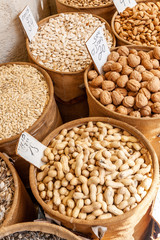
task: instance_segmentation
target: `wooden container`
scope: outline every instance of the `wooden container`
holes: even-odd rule
[[[62,227],[46,222],[40,222],[36,221],[38,222],[33,222],[21,223],[17,224],[7,227],[2,228],[0,231],[0,238],[8,236],[10,234],[11,234],[24,231],[39,231],[45,233],[52,234],[65,239],[68,240],[81,240],[81,238],[80,238],[71,232]],[[30,240],[29,238],[28,240]]]
[[[45,108],[44,111],[37,121],[30,127],[26,131],[40,141],[42,141],[49,133],[51,131],[62,124],[62,122],[54,97],[54,90],[52,81],[47,72],[38,66],[27,62],[12,62],[10,63],[1,64],[0,67],[6,65],[10,64],[27,65],[34,67],[40,71],[44,76],[48,85],[49,91],[49,100],[48,104]],[[0,151],[3,152],[7,153],[10,157],[16,160],[15,165],[16,168],[19,174],[24,180],[28,178],[28,173],[29,165],[27,162],[20,158],[16,156],[15,149],[17,143],[20,136],[20,134],[18,134],[14,136],[13,137],[1,140],[0,141]]]
[[[78,7],[70,6],[66,4],[61,2],[60,0],[56,0],[57,11],[58,13],[69,12],[85,12],[90,14],[94,14],[99,16],[103,18],[110,23],[113,15],[116,10],[115,6],[114,6],[113,2],[108,4],[104,6],[92,7]]]
[[[2,158],[5,162],[10,170],[14,180],[14,185],[15,189],[13,201],[12,205],[5,219],[0,227],[1,230],[3,227],[11,225],[16,223],[33,220],[36,216],[36,212],[35,211],[34,206],[27,192],[18,175],[14,167],[8,159],[4,154],[0,153],[0,158]],[[0,177],[1,179],[1,175]]]
[[[90,66],[85,72],[84,79],[87,95],[89,107],[89,116],[100,116],[104,117],[104,116],[113,118],[129,124],[135,127],[145,135],[145,136],[150,142],[153,146],[157,154],[159,159],[160,159],[160,149],[159,145],[160,135],[160,118],[156,117],[152,118],[139,118],[133,117],[126,115],[120,114],[109,110],[105,108],[106,107],[99,102],[99,101],[94,98],[89,88],[88,83],[87,75],[89,70],[92,69],[93,65],[90,69]],[[152,47],[147,47],[131,45],[132,46],[126,46],[130,49],[134,49],[138,50],[149,51],[153,49]],[[115,50],[117,49],[116,47]]]
[[[143,200],[135,208],[130,211],[119,216],[104,220],[89,220],[91,221],[77,219],[66,216],[61,214],[57,211],[52,210],[41,198],[37,189],[36,175],[37,169],[32,164],[30,167],[30,185],[33,193],[35,197],[46,213],[47,213],[52,217],[62,222],[64,226],[78,231],[84,233],[89,233],[93,235],[91,227],[96,226],[103,226],[107,227],[107,231],[102,239],[105,240],[125,240],[134,240],[132,239],[138,240],[142,239],[150,221],[149,213],[151,204],[154,198],[156,193],[158,180],[159,170],[159,166],[157,156],[153,148],[150,144],[148,140],[135,128],[123,122],[118,121],[110,118],[98,117],[90,117],[76,120],[65,124],[56,129],[52,132],[44,139],[43,144],[48,146],[51,141],[61,130],[65,128],[70,129],[76,126],[87,123],[89,120],[94,122],[98,121],[107,122],[115,126],[126,130],[139,139],[148,150],[150,152],[153,164],[153,181],[151,187],[149,191]]]
[[[29,61],[35,63],[46,70],[49,74],[54,83],[55,93],[56,96],[63,101],[66,102],[70,101],[80,96],[84,95],[84,91],[81,87],[81,86],[84,82],[84,75],[85,69],[75,72],[63,72],[52,70],[39,63],[33,56],[30,50],[29,45],[29,41],[27,38],[26,43],[26,44],[29,60]],[[105,20],[100,17],[93,15],[93,16],[98,18],[103,22],[105,22],[106,29],[108,29],[110,33],[111,32],[113,39],[113,48],[114,46],[115,48],[116,44],[115,38],[111,30],[110,26]],[[57,17],[60,14],[56,14],[56,15],[51,16],[44,19],[39,22],[38,25],[41,26],[48,22],[49,19]],[[71,12],[67,14],[73,14],[73,12]]]

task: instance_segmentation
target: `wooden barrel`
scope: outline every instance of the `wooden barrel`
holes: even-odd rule
[[[2,158],[5,162],[10,170],[13,177],[15,190],[14,195],[13,202],[11,207],[5,219],[0,227],[1,230],[3,227],[11,225],[17,223],[26,221],[30,221],[36,218],[36,214],[33,203],[32,202],[27,192],[18,175],[14,167],[8,159],[4,154],[0,153],[0,158]],[[0,177],[1,179],[1,175]]]
[[[72,100],[80,96],[84,95],[84,91],[81,87],[81,86],[84,82],[84,73],[85,69],[75,72],[63,72],[52,70],[39,63],[33,56],[30,50],[29,45],[29,41],[30,40],[26,39],[26,44],[29,60],[29,61],[34,63],[45,69],[49,74],[54,83],[55,95],[60,99],[65,102],[71,101]],[[116,45],[116,42],[110,26],[104,19],[95,15],[92,16],[99,18],[101,22],[105,22],[106,30],[107,28],[112,35],[113,39],[113,47],[117,46]],[[54,18],[60,15],[58,14],[51,16],[44,19],[39,22],[38,25],[41,26],[48,22],[50,18]],[[74,12],[70,12],[71,15]]]
[[[59,213],[60,212],[52,210],[41,198],[37,189],[37,184],[36,175],[37,169],[32,164],[30,167],[30,185],[33,193],[35,197],[46,213],[47,213],[52,217],[62,222],[63,225],[69,228],[86,234],[89,233],[93,236],[92,227],[97,226],[103,226],[107,227],[107,231],[102,239],[105,240],[125,240],[123,239],[130,240],[134,239],[138,240],[142,239],[147,228],[151,218],[149,214],[150,208],[151,205],[156,193],[159,173],[159,166],[157,156],[153,148],[147,139],[135,128],[123,122],[118,121],[114,119],[101,117],[90,117],[76,120],[65,124],[56,129],[45,138],[43,142],[47,147],[53,138],[64,128],[68,129],[85,124],[89,121],[98,122],[96,121],[106,122],[112,125],[123,129],[127,131],[134,136],[139,139],[142,144],[147,148],[151,156],[152,161],[153,165],[153,179],[151,187],[148,192],[144,199],[133,209],[128,212],[121,215],[104,220],[84,220],[72,218]]]
[[[81,238],[80,238],[71,232],[64,228],[50,223],[44,222],[40,222],[36,221],[38,222],[28,222],[16,224],[8,227],[4,227],[0,229],[0,239],[9,235],[15,233],[26,231],[39,231],[43,233],[46,233],[55,235],[58,237],[63,238],[67,240],[81,240]],[[29,238],[28,240],[30,240]]]
[[[102,6],[92,7],[78,7],[70,6],[66,4],[61,2],[60,0],[56,0],[56,4],[57,10],[58,13],[69,12],[85,12],[90,14],[94,14],[99,16],[103,18],[108,22],[110,23],[113,15],[116,10],[115,6],[114,6],[113,2]]]
[[[104,116],[113,118],[127,123],[135,127],[145,135],[145,136],[150,142],[153,146],[157,154],[159,159],[160,159],[160,149],[159,145],[160,123],[160,118],[156,117],[152,118],[140,118],[132,117],[127,115],[123,115],[119,113],[111,111],[105,108],[105,106],[101,104],[98,100],[94,98],[89,88],[88,83],[87,75],[89,70],[93,68],[93,65],[90,69],[90,67],[85,71],[84,80],[87,94],[89,109],[89,116],[100,116],[104,117]],[[149,51],[153,49],[152,47],[148,47],[131,45],[132,46],[126,46],[130,49],[134,49],[138,50]],[[117,48],[113,49],[116,50]]]
[[[10,63],[1,64],[0,67],[2,66],[6,66],[10,64],[27,65],[31,66],[37,69],[43,74],[48,85],[49,91],[49,100],[47,105],[44,110],[44,111],[37,121],[30,127],[26,131],[31,134],[33,136],[40,141],[42,141],[49,133],[51,131],[62,124],[61,116],[60,115],[54,97],[54,91],[53,84],[50,77],[47,72],[38,66],[27,62],[12,62]],[[15,165],[16,168],[19,174],[24,181],[29,178],[28,177],[28,173],[29,165],[27,162],[20,158],[16,156],[15,149],[17,143],[20,136],[20,134],[18,134],[14,136],[6,139],[0,140],[0,151],[3,152],[7,153],[10,157],[16,160]]]

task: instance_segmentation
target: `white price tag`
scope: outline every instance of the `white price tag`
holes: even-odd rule
[[[108,47],[107,42],[104,36],[103,32],[103,28],[101,27],[99,27],[93,34],[86,43],[87,48],[91,56],[96,68],[100,75],[101,74],[103,73],[103,69],[102,68],[105,63],[106,63],[108,55],[110,54],[110,51]]]
[[[120,13],[124,11],[127,7],[133,8],[137,4],[135,0],[113,0],[114,4],[116,7],[118,12]]]
[[[44,151],[47,147],[46,146],[42,144],[37,140],[29,134],[27,132],[23,132],[20,137],[19,140],[16,151],[16,154],[23,158],[27,161],[32,164],[38,168],[45,164],[41,161],[41,159],[44,155]]]
[[[30,41],[32,41],[33,38],[37,32],[38,28],[38,26],[30,9],[29,6],[26,6],[26,7],[23,11],[19,16],[20,19],[24,29]]]
[[[151,214],[150,214],[152,217],[156,222],[159,226],[160,228],[160,187],[159,187],[156,197],[151,210]]]

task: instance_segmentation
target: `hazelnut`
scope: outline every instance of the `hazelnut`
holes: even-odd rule
[[[151,107],[153,113],[159,114],[160,112],[160,102],[155,102],[157,103],[154,103]]]
[[[108,104],[105,108],[108,110],[112,111],[116,111],[116,107],[112,104]]]
[[[152,69],[150,72],[155,76],[159,78],[160,78],[160,71],[155,69]]]
[[[147,105],[148,104],[148,100],[147,99],[143,93],[138,93],[136,97],[136,107],[141,108]]]
[[[133,54],[129,54],[128,58],[128,62],[129,66],[133,68],[133,67],[137,67],[140,63],[140,57]]]
[[[153,73],[152,73],[148,71],[144,71],[143,73],[142,71],[142,81],[149,81],[154,77]]]
[[[113,81],[105,80],[102,82],[102,89],[104,90],[111,91],[115,89],[115,83]]]
[[[140,60],[147,59],[145,60],[150,60],[150,55],[147,53],[143,51],[139,51],[138,54],[138,56],[142,59]]]
[[[124,88],[125,87],[128,80],[128,76],[126,75],[122,75],[117,79],[117,83],[118,87]]]
[[[127,96],[127,90],[124,88],[116,88],[115,91],[116,91],[123,95],[123,97]]]
[[[142,79],[142,77],[141,73],[135,70],[130,74],[130,79],[134,79],[138,81],[139,83]]]
[[[144,117],[152,115],[151,114],[151,107],[147,105],[147,106],[144,107],[140,109],[141,116]]]
[[[155,103],[156,102],[160,102],[160,92],[158,92],[151,95],[151,100]]]
[[[112,103],[111,93],[105,90],[106,91],[101,92],[100,95],[100,102],[104,105],[108,105],[108,104]]]
[[[138,53],[136,49],[130,49],[129,52],[131,54],[138,55]]]
[[[141,116],[140,112],[138,111],[133,111],[129,114],[131,117],[135,117],[140,118]]]
[[[148,81],[145,81],[141,82],[141,88],[146,88],[148,83]]]
[[[124,96],[123,102],[122,102],[124,106],[128,108],[132,108],[134,105],[135,100],[134,97],[130,96],[126,96],[125,98]]]
[[[138,81],[134,79],[130,79],[127,83],[127,87],[130,91],[137,92],[141,86],[141,85]]]
[[[95,98],[99,100],[100,98],[100,94],[103,90],[100,88],[91,88],[90,90],[92,94]]]
[[[128,64],[127,59],[127,57],[125,56],[120,56],[118,62],[119,63],[123,66],[122,67],[127,65]]]
[[[112,100],[114,105],[116,105],[116,106],[121,104],[121,103],[123,99],[124,98],[122,94],[116,91],[113,91],[111,94]]]
[[[119,57],[119,53],[114,51],[113,51],[108,55],[108,59],[106,60],[110,61],[114,61],[114,62],[118,61]]]
[[[160,60],[160,47],[155,47],[153,50],[153,55],[156,59]]]
[[[122,68],[122,65],[120,63],[116,62],[114,62],[111,66],[111,71],[121,72]]]
[[[100,75],[94,79],[90,82],[89,82],[92,87],[96,87],[101,86],[102,83],[104,79],[103,75]]]
[[[159,79],[158,77],[153,77],[152,80],[149,81],[147,85],[147,89],[152,92],[158,92],[160,88],[160,84]]]
[[[129,50],[126,46],[122,46],[118,48],[117,52],[118,52],[120,56],[128,56],[129,54]]]
[[[90,70],[88,73],[88,79],[91,80],[97,77],[98,77],[98,73],[94,70]]]
[[[153,65],[151,61],[147,59],[143,59],[141,63],[146,69],[146,70],[150,70],[153,69]]]
[[[128,112],[127,108],[123,106],[119,106],[118,108],[117,106],[116,112],[121,114],[126,115],[128,114]]]
[[[111,65],[115,62],[113,61],[110,61],[106,62],[103,66],[103,71],[106,72],[111,71]]]
[[[156,59],[151,59],[152,65],[153,63],[153,68],[155,69],[159,68],[159,61]]]
[[[142,73],[142,72],[146,71],[146,70],[143,65],[139,65],[134,69],[140,73]]]
[[[135,97],[137,94],[137,92],[134,92],[130,91],[129,93],[128,91],[128,96],[130,96]]]
[[[151,98],[151,94],[148,90],[147,88],[141,88],[139,92],[139,93],[143,93],[148,100]]]
[[[116,82],[119,77],[120,77],[120,74],[117,72],[110,72],[109,76],[107,76],[109,77],[105,79],[110,80],[112,80],[110,81]]]
[[[132,73],[133,69],[127,65],[126,65],[122,67],[122,71],[121,74],[126,75],[128,75]]]

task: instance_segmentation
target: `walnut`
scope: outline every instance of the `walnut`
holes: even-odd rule
[[[159,79],[158,77],[153,77],[152,80],[149,81],[147,85],[147,89],[152,92],[158,92],[160,88],[160,84]]]
[[[129,54],[128,59],[128,65],[133,68],[133,67],[137,67],[140,63],[140,57],[133,54]]]
[[[136,97],[136,107],[141,108],[147,105],[148,104],[148,100],[147,99],[143,93],[138,93]]]
[[[116,62],[114,62],[111,66],[111,71],[121,72],[122,68],[122,65],[120,63]]]
[[[127,96],[127,90],[124,88],[116,88],[115,91],[116,91],[123,95],[123,97]]]
[[[148,83],[148,81],[145,81],[141,82],[141,88],[146,88]]]
[[[139,93],[143,93],[148,100],[151,98],[151,94],[148,90],[147,88],[141,88],[139,92]]]
[[[111,71],[107,71],[109,72],[106,72],[104,76],[106,80],[107,78],[108,80],[108,78],[112,72]]]
[[[141,116],[140,112],[138,111],[133,111],[129,114],[131,117],[135,117],[140,118]]]
[[[111,94],[112,100],[114,105],[116,105],[116,106],[121,104],[121,103],[123,99],[124,98],[122,94],[117,91],[113,91]]]
[[[120,74],[117,72],[110,72],[109,76],[107,76],[109,77],[105,79],[110,80],[112,80],[110,81],[116,82],[119,77],[120,77]]]
[[[140,60],[147,59],[145,60],[150,60],[150,55],[147,53],[143,51],[139,51],[138,54],[138,56],[142,59]]]
[[[132,73],[133,69],[127,65],[125,66],[123,66],[122,69],[121,74],[126,75],[128,75]]]
[[[126,96],[125,98],[124,96],[123,102],[122,102],[124,106],[128,108],[132,108],[134,105],[135,100],[134,97],[130,96]]]
[[[139,65],[134,69],[140,73],[142,73],[142,72],[146,71],[146,70],[143,65]]]
[[[111,104],[108,104],[105,108],[108,110],[112,111],[116,111],[116,109],[115,105]]]
[[[130,74],[130,79],[134,79],[138,81],[139,83],[142,79],[142,77],[141,73],[135,70]]]
[[[151,61],[152,60],[144,59],[143,59],[141,63],[146,69],[146,70],[150,70],[153,69],[153,65]]]
[[[128,97],[129,96],[135,97],[137,94],[137,92],[135,92],[129,91],[128,93]]]
[[[129,54],[129,50],[126,46],[122,46],[118,48],[117,52],[118,52],[120,56],[128,56]]]
[[[154,103],[151,107],[153,113],[160,114],[160,102],[155,102],[157,103]]]
[[[128,112],[127,108],[123,106],[119,106],[118,108],[117,106],[116,112],[121,114],[126,115],[128,114]]]
[[[100,95],[100,101],[103,105],[107,105],[111,103],[112,103],[111,93],[105,90],[101,92]]]
[[[90,70],[88,73],[88,79],[91,80],[97,77],[98,77],[98,73],[94,70]]]
[[[130,54],[138,55],[138,53],[136,49],[130,49],[129,51],[129,55]]]
[[[153,54],[153,50],[149,51],[148,53],[150,57],[150,59],[153,59],[154,58]]]
[[[99,100],[100,98],[100,94],[103,90],[100,88],[90,88],[90,90],[92,94],[95,98]]]
[[[122,67],[127,65],[128,64],[127,59],[127,57],[125,56],[120,56],[118,61],[122,66]]]
[[[152,69],[150,72],[155,76],[159,78],[160,78],[160,71],[155,69]]]
[[[152,115],[151,114],[151,107],[147,105],[147,106],[144,107],[140,109],[141,116],[144,117]]]
[[[133,110],[133,108],[129,107],[127,109],[127,114],[130,114]]]
[[[160,102],[160,92],[158,92],[151,95],[151,100],[155,103],[156,102]]]
[[[141,85],[138,81],[134,79],[130,79],[127,83],[127,87],[130,91],[137,92],[141,86]]]
[[[126,75],[122,75],[117,79],[117,83],[118,87],[124,88],[125,87],[127,82],[128,82],[128,76]]]
[[[93,87],[96,87],[101,86],[104,79],[103,75],[100,75],[88,83]]]
[[[153,105],[153,102],[152,101],[148,101],[148,106],[152,107],[151,106]]]
[[[142,71],[142,81],[149,81],[154,77],[153,73],[148,71],[144,71],[143,73]]]
[[[106,62],[103,66],[103,71],[106,72],[111,71],[111,65],[115,62],[113,61],[110,61]]]
[[[108,56],[107,60],[110,61],[112,61],[117,62],[119,58],[119,53],[114,51],[112,51]]]
[[[156,59],[160,60],[160,47],[155,47],[153,51],[153,55]]]
[[[153,63],[153,68],[155,69],[159,68],[159,61],[156,59],[151,59],[152,65]]]
[[[102,88],[103,90],[112,91],[115,89],[115,83],[113,81],[105,80],[102,82]]]
[[[152,114],[152,117],[155,118],[160,118],[160,114]]]

